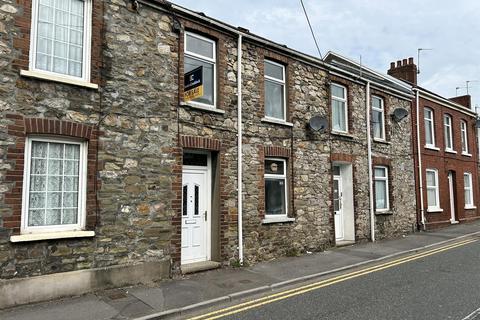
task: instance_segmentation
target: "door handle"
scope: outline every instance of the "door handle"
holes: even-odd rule
[[[204,220],[207,221],[207,211],[205,211],[204,214]]]

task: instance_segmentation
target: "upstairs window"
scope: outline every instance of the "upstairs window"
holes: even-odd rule
[[[376,96],[372,96],[372,121],[373,135],[374,139],[385,140],[385,123],[384,118],[385,120],[384,109],[384,100],[381,98]]]
[[[452,120],[451,116],[446,114],[445,116],[444,114],[444,132],[445,146],[445,150],[448,151],[453,151],[453,143],[452,124]]]
[[[30,53],[30,69],[35,71],[79,80],[89,81],[90,73],[90,53],[92,2],[91,0],[33,0],[32,5],[32,29]]]
[[[344,132],[344,133],[348,132],[348,121],[347,98],[347,90],[345,87],[335,84],[331,84],[332,121],[332,131]]]
[[[433,110],[429,108],[425,108],[424,111],[425,134],[425,147],[430,148],[436,148],[435,145],[435,140],[434,119],[434,115]]]
[[[85,225],[86,170],[86,142],[78,142],[74,140],[29,137],[26,142],[24,186],[23,192],[24,196],[22,224],[22,233],[26,233],[81,230]]]
[[[215,41],[190,32],[186,32],[184,38],[184,71],[185,73],[193,70],[199,67],[203,67],[203,96],[192,100],[193,103],[212,108],[215,108],[216,102],[216,48],[215,50],[216,45]]]
[[[462,154],[469,155],[468,142],[468,138],[467,125],[466,121],[462,120],[461,123],[461,138]]]
[[[285,66],[268,60],[264,60],[265,80],[265,116],[274,119],[284,121],[286,120],[286,104],[285,81]]]
[[[265,182],[265,211],[266,217],[278,217],[287,216],[287,195],[286,160],[280,159],[267,158],[265,161],[265,172],[264,176]]]

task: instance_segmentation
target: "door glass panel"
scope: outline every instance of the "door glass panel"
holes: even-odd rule
[[[183,201],[182,208],[182,214],[183,216],[187,216],[187,203],[188,191],[188,187],[189,186],[185,185],[183,187],[183,196],[182,203]]]
[[[338,211],[340,210],[339,199],[339,184],[338,180],[335,179],[333,183],[333,199],[334,211]]]
[[[197,185],[195,185],[194,190],[194,215],[199,215],[199,186]]]
[[[183,165],[196,166],[207,166],[207,154],[191,153],[184,153],[183,156]]]
[[[333,166],[333,170],[331,171],[333,171],[333,175],[339,176],[340,174],[340,167],[338,166]],[[338,184],[338,181],[337,182]]]

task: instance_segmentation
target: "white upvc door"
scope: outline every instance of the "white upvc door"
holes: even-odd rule
[[[208,240],[210,231],[208,225],[210,219],[208,209],[209,208],[208,201],[210,193],[208,189],[209,184],[208,177],[208,171],[206,167],[186,168],[184,166],[182,178],[182,215],[181,248],[181,263],[184,264],[209,260]]]
[[[454,224],[458,223],[458,222],[455,217],[455,209],[454,190],[453,175],[451,171],[448,174],[449,194],[450,204],[450,208],[451,218],[450,220],[452,224]]]
[[[343,192],[342,187],[342,181],[341,176],[337,175],[333,175],[333,201],[334,213],[335,235],[336,241],[344,239],[344,219],[342,195]]]

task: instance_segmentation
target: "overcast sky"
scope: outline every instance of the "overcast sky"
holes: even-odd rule
[[[434,50],[421,52],[419,85],[447,97],[455,97],[456,87],[460,87],[458,94],[465,94],[465,80],[480,80],[480,1],[476,0],[304,0],[322,54],[332,50],[358,61],[361,54],[363,64],[386,74],[390,62],[413,56],[417,61],[417,48],[433,48]],[[235,26],[240,26],[248,29],[252,32],[289,47],[313,55],[318,55],[300,4],[300,0],[245,0],[241,1],[211,0],[173,0],[173,2],[195,11],[199,11]],[[469,84],[473,105],[480,105],[480,82]]]

